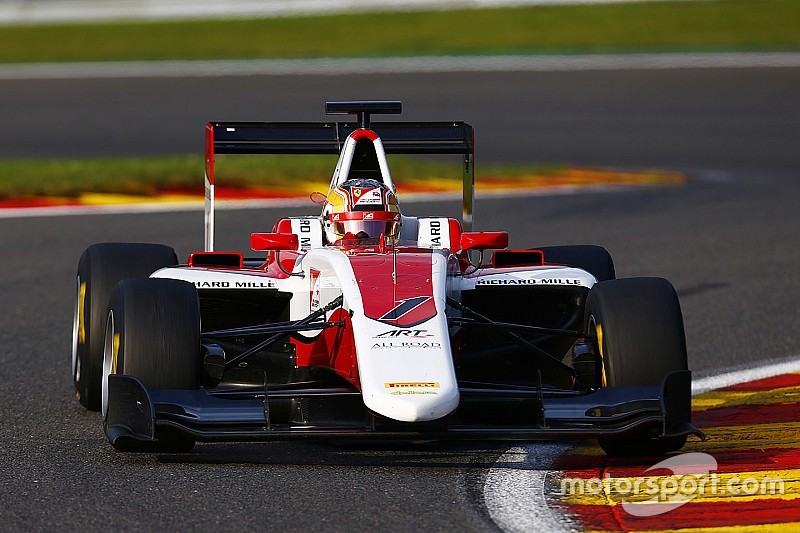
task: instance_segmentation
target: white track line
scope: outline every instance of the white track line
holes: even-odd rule
[[[783,374],[800,372],[800,357],[796,357],[771,363],[766,365],[729,371],[724,373],[693,380],[692,389],[693,394],[699,394],[708,391],[722,388],[737,384],[753,381]]]
[[[485,504],[493,521],[505,532],[555,532],[580,530],[580,524],[575,524],[558,510],[550,507],[547,495],[547,478],[560,473],[552,468],[558,456],[569,450],[572,445],[559,443],[532,443],[512,448],[505,452],[490,469],[487,475],[483,491]],[[733,370],[695,380],[692,387],[693,394],[699,394],[706,391],[792,372],[800,372],[800,355],[760,366]]]
[[[113,20],[182,20],[218,18],[284,17],[289,16],[391,11],[442,10],[462,8],[510,7],[531,5],[580,4],[618,3],[642,0],[437,0],[433,2],[427,0],[188,0],[0,0],[0,24],[55,22],[75,22]]]
[[[546,532],[570,531],[575,529],[559,511],[550,507],[545,492],[547,486],[546,478],[557,472],[551,468],[557,458],[572,447],[568,444],[547,442],[526,444],[509,449],[494,464],[487,474],[483,491],[485,504],[493,521],[505,532],[526,533],[539,531]]]
[[[571,71],[646,70],[665,70],[699,68],[800,68],[800,53],[792,52],[763,53],[759,52],[745,53],[619,54],[508,56],[439,56],[423,57],[284,59],[163,61],[103,62],[11,64],[0,65],[0,80],[120,78],[156,77],[163,78],[268,75],[329,75],[443,73],[464,72],[548,72]]]

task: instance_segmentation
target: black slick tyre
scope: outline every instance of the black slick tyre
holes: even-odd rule
[[[615,268],[611,255],[605,248],[595,245],[567,245],[565,246],[553,246],[536,248],[544,253],[545,262],[553,264],[560,264],[580,268],[589,272],[599,281],[615,279]]]
[[[600,386],[658,386],[669,372],[688,369],[684,327],[679,301],[674,289],[668,281],[660,278],[627,278],[600,282],[593,286],[587,299],[585,316],[586,332],[597,336],[596,349],[602,360]],[[656,455],[680,449],[687,438],[654,439],[649,434],[615,439],[600,439],[601,448],[610,456]]]
[[[72,362],[72,374],[77,396],[82,405],[91,410],[101,410],[101,383],[104,336],[110,295],[119,281],[123,279],[148,277],[151,273],[161,268],[177,265],[177,256],[171,247],[155,244],[125,243],[103,243],[90,246],[83,252],[78,265],[73,331]]]
[[[111,297],[105,333],[102,385],[103,414],[107,412],[108,392],[108,375],[114,373],[137,377],[148,389],[174,389],[193,390],[198,388],[201,356],[200,339],[200,312],[197,291],[191,283],[172,279],[133,279],[120,281]],[[171,452],[188,451],[194,446],[194,440],[180,434],[161,431],[156,433],[157,442],[145,451]]]

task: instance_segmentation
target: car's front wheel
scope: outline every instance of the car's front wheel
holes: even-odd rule
[[[135,279],[120,281],[112,295],[106,323],[102,383],[102,412],[106,416],[108,405],[108,379],[110,374],[124,374],[138,378],[148,389],[198,389],[201,351],[200,344],[200,313],[197,292],[192,284],[184,281],[168,279]],[[189,451],[194,445],[194,440],[181,434],[156,433],[157,442],[147,451]]]
[[[681,310],[676,292],[668,281],[660,278],[627,278],[600,282],[593,286],[587,299],[585,317],[586,331],[597,339],[595,349],[601,360],[600,387],[624,386],[660,386],[667,373],[688,368],[684,328]],[[647,434],[630,437],[600,440],[601,447],[610,456],[656,455],[680,449],[686,441],[686,437],[656,439]]]
[[[86,249],[79,260],[77,276],[72,345],[72,375],[78,399],[87,409],[101,410],[101,381],[104,335],[110,296],[116,285],[121,279],[136,278],[145,278],[158,269],[178,264],[176,254],[171,247],[155,244],[131,243],[103,243],[93,245]]]
[[[545,263],[560,264],[580,268],[589,272],[599,281],[615,279],[616,275],[613,261],[611,255],[605,248],[595,245],[567,245],[565,246],[553,246],[536,248],[544,253]]]

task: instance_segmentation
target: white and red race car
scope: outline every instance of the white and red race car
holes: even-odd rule
[[[509,250],[507,232],[471,232],[474,184],[472,126],[462,122],[370,122],[371,114],[399,114],[400,102],[328,102],[327,113],[357,115],[357,121],[318,123],[211,123],[207,124],[205,248],[180,265],[172,248],[156,244],[106,243],[90,246],[81,257],[77,275],[72,368],[79,399],[89,409],[102,409],[106,434],[114,448],[124,451],[189,451],[197,441],[307,439],[345,440],[597,438],[607,453],[618,455],[657,453],[679,449],[690,434],[702,435],[690,423],[690,382],[682,318],[677,295],[668,281],[656,278],[616,279],[612,259],[603,247],[586,245]],[[214,157],[223,153],[340,154],[320,215],[279,219],[272,233],[252,233],[251,249],[267,253],[266,259],[245,259],[241,253],[214,250]],[[402,216],[386,154],[458,154],[464,171],[464,218]]]

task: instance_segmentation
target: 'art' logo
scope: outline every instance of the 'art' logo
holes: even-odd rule
[[[435,316],[436,312],[435,303],[432,296],[421,296],[404,300],[395,307],[376,320],[391,325],[406,328],[415,326],[424,322]]]

